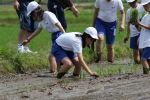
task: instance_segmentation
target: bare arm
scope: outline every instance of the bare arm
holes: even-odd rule
[[[23,45],[25,45],[27,43],[36,36],[42,31],[42,28],[37,28],[39,29],[36,29],[32,35],[27,38],[27,40],[24,40],[22,44]]]
[[[118,30],[122,31],[126,28],[124,27],[125,23],[125,15],[124,10],[120,10],[121,18],[121,22],[120,29]]]
[[[95,8],[93,19],[93,21],[92,26],[95,27],[95,22],[98,15],[99,9],[100,8]]]
[[[83,67],[86,72],[93,76],[98,76],[96,77],[100,76],[95,72],[92,72],[89,68],[84,61],[81,53],[77,53],[77,54],[79,61],[80,65]]]
[[[149,30],[150,30],[150,26],[145,25],[140,23],[141,22],[138,22],[139,26],[141,26]],[[140,27],[139,28],[140,30]]]
[[[59,29],[62,33],[66,33],[61,24],[59,22],[55,24]]]
[[[14,0],[14,1],[13,5],[15,10],[19,10],[20,5],[18,1],[19,0]]]
[[[73,4],[73,6],[71,6],[71,10],[73,14],[74,15],[76,16],[74,17],[78,17],[79,12],[77,8],[76,10],[76,8]]]

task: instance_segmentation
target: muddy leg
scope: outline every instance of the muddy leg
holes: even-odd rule
[[[148,74],[149,72],[149,67],[148,60],[147,59],[142,57],[141,60],[142,60],[143,70],[143,74]]]
[[[134,60],[135,65],[136,64],[140,64],[141,62],[137,60]]]
[[[149,74],[149,69],[144,67],[143,68],[143,74]]]
[[[99,63],[100,60],[101,62],[101,57],[102,53],[98,52],[96,55],[96,58],[95,63]]]

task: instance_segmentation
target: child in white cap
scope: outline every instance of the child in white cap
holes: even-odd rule
[[[136,29],[136,25],[132,25],[130,21],[131,17],[131,12],[136,9],[138,10],[138,20],[140,21],[142,19],[142,15],[145,10],[144,10],[143,6],[137,3],[139,1],[137,0],[126,0],[130,6],[130,7],[126,12],[126,22],[128,23],[127,26],[127,33],[125,38],[124,39],[124,43],[126,43],[126,40],[127,42],[130,36],[130,48],[133,49],[133,57],[135,64],[139,64],[140,62],[140,51],[138,47],[138,41],[140,34],[140,32]],[[131,32],[131,36],[130,34]]]
[[[42,9],[38,3],[34,1],[33,1],[29,3],[27,7],[27,13],[28,17],[30,15],[34,17],[39,23],[38,29],[22,43],[24,45],[30,41],[30,40],[36,36],[41,32],[43,28],[49,32],[50,33],[52,33],[51,40],[52,38],[52,43],[54,43],[57,37],[58,37],[63,33],[65,33],[65,31],[60,23],[56,17],[55,14],[54,14],[51,12],[42,10]],[[57,67],[57,63],[54,56],[51,54],[49,55],[50,67],[50,71],[53,72],[55,71]]]
[[[138,25],[137,29],[140,31],[141,31],[139,44],[139,48],[142,49],[143,49],[142,52],[142,57],[141,57],[143,68],[143,74],[147,74],[149,73],[150,63],[150,0],[142,0],[141,2],[141,6],[142,4],[144,8],[147,13],[142,19],[141,22],[138,21],[132,24]]]
[[[117,18],[117,14],[118,10],[120,12],[121,22],[119,29],[121,31],[125,30],[124,29],[125,16],[124,12],[124,8],[121,0],[96,0],[95,3],[95,10],[93,18],[93,22],[92,26],[95,27],[98,33],[98,36],[99,40],[98,40],[96,45],[97,59],[95,62],[98,63],[101,59],[102,50],[103,46],[104,36],[106,36],[106,42],[107,46],[106,44],[107,52],[107,59],[109,63],[113,63],[114,59],[114,45],[116,34]]]
[[[73,72],[73,76],[79,76],[81,69],[82,66],[84,70],[92,76],[99,76],[96,72],[92,72],[88,67],[84,61],[82,55],[82,48],[86,47],[86,46],[91,44],[97,40],[98,39],[97,34],[97,32],[95,28],[93,27],[88,27],[84,32],[83,34],[82,34],[78,32],[73,32],[64,34],[60,36],[56,39],[55,43],[53,43],[52,49],[51,53],[55,56],[56,60],[60,63],[63,63],[63,67],[59,70],[59,72],[57,76],[57,78],[62,78],[68,71],[71,68],[72,64],[72,62],[75,66],[75,68]]]

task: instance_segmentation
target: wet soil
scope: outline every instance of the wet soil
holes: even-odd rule
[[[65,77],[61,79],[57,79],[55,75],[45,72],[47,71],[42,71],[40,72],[28,72],[24,74],[19,74],[1,75],[0,78],[0,100],[150,100],[150,75],[144,75],[143,76],[142,71],[140,71],[136,73],[129,73],[117,75],[112,75],[112,76],[93,78],[95,77],[86,76],[87,78],[86,79],[74,78],[67,77],[73,73],[69,72]],[[107,63],[102,63],[104,64],[100,64],[100,66],[107,66]],[[97,64],[92,64],[92,66],[97,66]],[[126,64],[127,62],[123,63]],[[114,65],[111,66],[115,66],[115,63]]]

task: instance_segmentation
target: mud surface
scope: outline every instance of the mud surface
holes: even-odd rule
[[[66,75],[67,76],[61,79],[57,79],[55,75],[43,71],[41,72],[28,72],[25,74],[21,74],[1,75],[0,78],[0,100],[150,100],[150,75],[143,75],[141,70],[137,73],[128,73],[119,75],[115,75],[106,77],[93,78],[95,77],[85,76],[88,78],[84,79],[66,77],[71,75],[72,73],[71,72]],[[101,65],[104,66],[108,66],[105,63]],[[96,65],[91,65],[94,66],[98,66]]]

